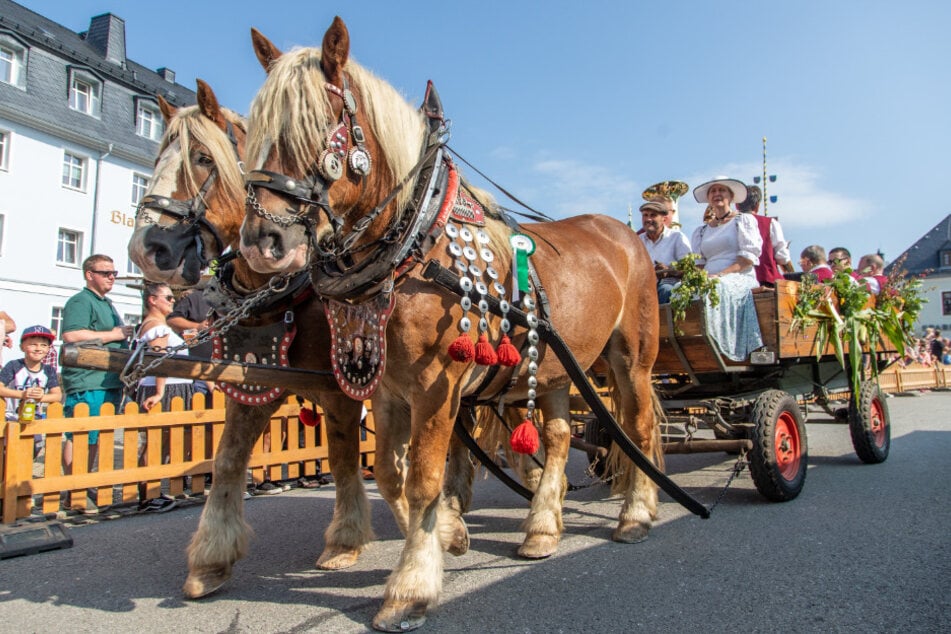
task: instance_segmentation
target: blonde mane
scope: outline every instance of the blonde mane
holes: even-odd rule
[[[203,183],[198,182],[188,158],[191,154],[194,145],[203,146],[214,159],[217,170],[217,175],[222,192],[230,199],[241,201],[245,199],[244,179],[239,167],[235,148],[226,134],[204,115],[197,106],[182,107],[169,122],[158,155],[162,156],[168,146],[177,139],[179,143],[185,182],[189,195],[197,195]],[[221,108],[222,115],[235,126],[246,130],[246,124],[244,119],[229,109]]]
[[[265,82],[252,102],[249,120],[248,158],[252,169],[261,169],[273,145],[280,141],[284,169],[305,175],[317,161],[320,152],[325,149],[328,132],[339,123],[333,113],[325,85],[326,80],[320,66],[320,48],[295,48],[279,57],[273,64]],[[401,180],[418,161],[426,130],[422,115],[391,86],[352,60],[344,68],[352,83],[354,91],[360,95],[358,108],[370,127],[367,132],[377,140],[385,156],[372,156],[374,168],[386,165],[394,182]],[[397,200],[397,209],[404,208],[412,194],[412,188],[404,188]]]

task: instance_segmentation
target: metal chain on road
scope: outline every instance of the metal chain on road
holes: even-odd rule
[[[723,498],[736,477],[740,475],[745,468],[748,462],[746,450],[741,450],[736,462],[734,465],[732,473],[723,489],[721,490],[712,506],[708,509],[711,515],[713,511]]]
[[[179,352],[210,341],[215,334],[224,334],[235,324],[249,315],[252,309],[263,303],[270,297],[285,290],[293,274],[287,273],[281,273],[271,278],[267,284],[245,298],[239,305],[198,333],[196,337],[177,346],[166,348],[164,355],[155,358],[147,364],[142,363],[147,346],[141,346],[130,358],[119,377],[128,390],[134,389],[138,382],[163,361]]]

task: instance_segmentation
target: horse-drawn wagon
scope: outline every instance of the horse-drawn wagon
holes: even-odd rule
[[[822,408],[831,415],[847,419],[854,450],[863,463],[878,463],[887,459],[890,443],[889,415],[884,395],[873,378],[863,379],[857,398],[851,398],[850,370],[839,361],[830,342],[816,354],[816,327],[794,327],[794,312],[798,299],[799,283],[782,280],[772,289],[762,288],[753,295],[764,346],[742,362],[732,361],[723,355],[708,329],[700,300],[690,305],[683,320],[675,321],[670,304],[660,305],[660,350],[653,369],[655,385],[667,418],[664,437],[666,454],[711,451],[743,452],[748,457],[750,470],[757,489],[770,500],[783,501],[795,498],[803,488],[808,462],[808,444],[805,426],[811,404]],[[588,442],[605,445],[605,436],[599,424],[589,419],[584,432]],[[885,340],[872,361],[882,368],[895,348]],[[697,429],[710,429],[715,438],[695,436]]]

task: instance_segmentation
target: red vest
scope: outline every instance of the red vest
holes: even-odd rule
[[[761,238],[763,243],[762,250],[759,260],[759,264],[754,267],[756,277],[760,284],[768,283],[773,284],[776,280],[785,279],[776,262],[774,254],[774,248],[770,234],[770,225],[772,218],[755,214],[751,214],[756,220]]]

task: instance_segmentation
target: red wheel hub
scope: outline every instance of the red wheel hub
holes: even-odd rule
[[[869,415],[869,428],[875,445],[880,448],[884,446],[886,439],[886,428],[884,410],[881,401],[877,398],[871,399]]]
[[[778,418],[775,427],[774,446],[778,472],[783,478],[790,481],[794,479],[799,472],[801,456],[801,440],[799,436],[799,430],[793,415],[788,412],[782,412]]]

